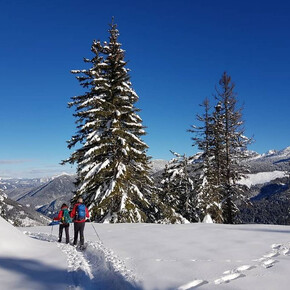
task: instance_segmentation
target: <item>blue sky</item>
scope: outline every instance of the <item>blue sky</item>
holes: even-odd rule
[[[54,175],[64,171],[71,172],[75,169],[58,165],[61,160],[67,158],[71,153],[66,147],[66,142],[75,131],[73,109],[67,109],[67,103],[72,96],[82,93],[82,89],[69,70],[85,68],[82,58],[91,56],[90,47],[93,39],[108,40],[108,25],[113,15],[120,31],[120,41],[125,49],[133,85],[140,98],[137,106],[142,110],[140,114],[147,129],[145,140],[150,148],[148,153],[154,158],[171,159],[171,150],[192,155],[197,150],[191,146],[191,135],[186,131],[195,121],[195,116],[200,110],[199,105],[205,97],[211,97],[223,71],[228,71],[235,83],[239,102],[244,105],[246,135],[255,137],[256,142],[249,148],[262,153],[270,149],[280,149],[290,146],[289,128],[290,124],[290,4],[285,1],[183,1],[162,0],[156,1],[77,1],[37,0],[16,1],[0,0],[0,29],[1,33],[0,60],[0,93],[1,103],[0,126],[1,130],[0,155],[0,177],[33,177]]]

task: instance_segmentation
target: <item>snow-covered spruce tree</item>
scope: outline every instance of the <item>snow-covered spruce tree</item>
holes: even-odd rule
[[[166,204],[173,208],[176,213],[183,217],[188,221],[193,222],[199,221],[199,216],[197,212],[197,207],[196,196],[193,190],[193,181],[189,173],[191,169],[192,157],[187,157],[185,154],[181,155],[172,151],[175,157],[170,161],[163,174],[161,183],[162,185],[162,190],[160,194],[161,200]]]
[[[216,152],[215,154],[217,170],[218,170],[217,180],[217,184],[223,197],[222,204],[224,223],[228,223],[232,224],[237,222],[236,218],[238,211],[238,204],[247,199],[244,193],[244,187],[237,183],[244,175],[246,173],[247,169],[242,161],[248,158],[247,147],[251,142],[251,139],[247,138],[244,134],[242,115],[242,108],[236,108],[237,102],[236,95],[234,91],[235,86],[231,81],[231,77],[224,73],[219,82],[220,88],[215,91],[217,91],[216,98],[218,103],[215,109],[214,117],[215,147]]]
[[[201,152],[197,157],[198,161],[195,167],[194,190],[197,197],[197,207],[199,215],[199,219],[203,220],[205,216],[210,215],[213,221],[219,223],[223,222],[221,205],[222,197],[218,189],[218,173],[216,170],[215,140],[213,123],[214,119],[210,112],[210,105],[209,100],[207,97],[201,105],[204,109],[204,114],[195,116],[200,124],[199,126],[193,125],[188,131],[194,134],[193,141],[193,146],[196,146]]]
[[[99,41],[94,41],[91,48],[94,55],[93,59],[85,59],[85,62],[92,64],[89,69],[72,71],[77,77],[81,85],[88,90],[84,95],[73,97],[69,107],[75,106],[78,132],[68,142],[69,149],[79,143],[80,147],[70,157],[62,163],[77,163],[77,189],[74,200],[82,196],[90,211],[94,220],[100,222],[151,222],[155,220],[154,215],[159,211],[155,206],[158,202],[151,203],[151,198],[158,198],[152,192],[153,184],[149,174],[149,159],[146,154],[148,146],[140,139],[146,133],[141,119],[138,114],[139,110],[135,107],[138,97],[132,86],[124,58],[124,53],[118,40],[119,33],[115,24],[110,24],[110,41],[103,44]]]

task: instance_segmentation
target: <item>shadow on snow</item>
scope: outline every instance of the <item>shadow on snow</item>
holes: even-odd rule
[[[29,284],[32,289],[44,290],[59,289],[67,289],[69,283],[73,281],[72,277],[70,277],[71,273],[65,270],[42,263],[36,260],[30,259],[22,259],[7,257],[0,257],[0,267],[6,269],[7,271],[14,272],[21,275],[23,277],[20,281],[18,286],[14,285],[17,288],[22,288]],[[78,275],[82,282],[86,284],[89,283],[89,277],[87,277],[84,271],[79,271]],[[35,283],[35,287],[31,286]]]
[[[7,257],[0,257],[0,267],[10,272],[16,273],[24,277],[19,281],[19,285],[14,284],[15,289],[22,288],[29,285],[30,289],[44,290],[59,289],[84,289],[88,290],[92,289],[121,290],[138,290],[143,288],[136,285],[133,285],[127,281],[118,273],[113,273],[110,271],[106,272],[105,269],[95,269],[98,274],[91,280],[84,271],[80,269],[76,271],[69,272],[65,270],[31,259],[22,259]]]

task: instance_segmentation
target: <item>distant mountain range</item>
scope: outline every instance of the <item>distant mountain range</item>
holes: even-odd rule
[[[290,167],[290,146],[280,151],[276,150],[271,150],[264,154],[253,154],[253,156],[249,161],[249,163],[251,167],[251,171],[252,173],[264,171],[273,171],[277,170],[284,171],[289,171]]]
[[[249,196],[252,201],[252,207],[242,208],[242,220],[245,222],[277,223],[277,219],[271,216],[271,210],[268,215],[266,208],[278,209],[276,208],[290,208],[290,188],[289,175],[286,174],[290,172],[290,146],[280,151],[272,150],[264,154],[259,154],[255,152],[251,152],[251,157],[247,162],[250,168],[250,173],[247,180],[241,181],[249,185]],[[35,210],[40,213],[49,217],[55,216],[63,203],[69,204],[73,195],[75,176],[71,175],[62,175],[46,179],[18,179],[0,180],[0,189],[3,189],[10,199],[12,199],[31,211]],[[152,160],[152,174],[158,181],[168,161],[164,160]],[[279,220],[279,223],[285,224],[289,214],[283,221]],[[289,199],[286,198],[289,193]],[[262,209],[263,213],[259,213]]]
[[[75,180],[75,175],[62,174],[62,175],[49,178],[25,179],[4,179],[0,180],[0,188],[7,194],[9,198],[27,207],[51,218],[57,214],[62,204],[66,202],[69,206],[75,188],[74,184]],[[164,160],[154,160],[151,162],[152,174],[163,169],[168,161]]]
[[[2,211],[3,216],[12,224],[16,226],[20,226],[24,227],[29,226],[36,226],[47,225],[51,220],[47,217],[37,212],[33,209],[28,208],[25,206],[9,198],[4,194],[0,192],[0,211]]]

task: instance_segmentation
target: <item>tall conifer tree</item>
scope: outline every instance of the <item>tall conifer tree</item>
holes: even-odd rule
[[[222,191],[223,200],[222,204],[224,221],[226,223],[233,223],[237,222],[236,218],[238,211],[238,204],[247,199],[244,193],[244,187],[236,183],[243,177],[247,170],[246,166],[242,161],[248,158],[247,145],[251,144],[251,140],[244,135],[244,130],[242,116],[242,108],[237,108],[237,101],[236,94],[234,91],[235,85],[231,82],[231,77],[224,73],[219,82],[220,87],[217,91],[216,99],[218,100],[218,105],[216,108],[215,132],[220,137],[216,136],[216,151],[219,152],[219,183],[220,191]]]
[[[204,108],[204,114],[196,116],[197,120],[201,125],[198,126],[194,125],[188,131],[194,134],[193,141],[194,141],[193,146],[197,146],[201,152],[197,157],[199,161],[196,164],[195,169],[194,190],[197,195],[197,204],[200,220],[203,220],[204,217],[209,214],[214,222],[220,223],[223,221],[220,203],[222,199],[221,195],[219,193],[217,179],[218,172],[216,170],[215,142],[214,125],[214,117],[211,115],[209,99],[207,97],[200,106]]]
[[[219,82],[220,87],[217,91],[216,99],[217,103],[214,108],[213,112],[210,112],[209,101],[206,99],[202,105],[205,111],[202,116],[197,115],[197,120],[203,124],[200,126],[192,126],[191,132],[195,134],[193,138],[194,144],[203,152],[200,156],[199,169],[202,174],[197,174],[194,184],[194,188],[198,193],[198,202],[199,206],[202,210],[203,215],[210,214],[215,222],[233,223],[237,222],[238,205],[247,198],[244,193],[244,187],[236,183],[241,179],[248,170],[242,161],[248,157],[247,150],[247,145],[252,141],[244,135],[242,115],[242,109],[236,109],[237,100],[234,91],[234,85],[228,75],[225,72]]]
[[[75,106],[75,114],[78,131],[68,142],[69,149],[77,144],[81,145],[65,162],[77,163],[77,189],[74,200],[81,196],[89,207],[93,219],[100,222],[143,222],[154,221],[154,209],[150,203],[152,186],[152,181],[149,175],[149,159],[146,154],[148,146],[141,139],[145,132],[140,116],[138,115],[139,109],[135,107],[138,97],[132,86],[124,58],[124,51],[118,41],[119,34],[116,24],[111,23],[109,32],[110,36],[109,41],[103,44],[99,41],[94,41],[91,50],[94,54],[93,59],[85,59],[85,62],[92,64],[89,69],[72,71],[77,77],[83,87],[89,89],[84,95],[73,97],[69,107]]]

